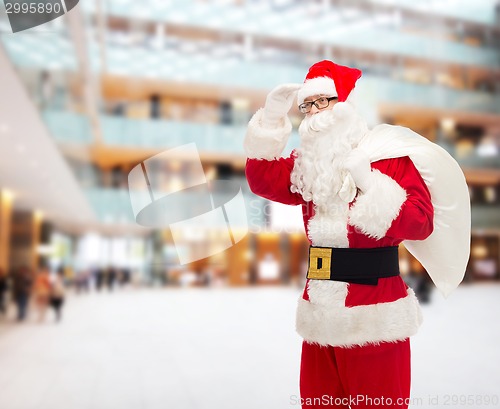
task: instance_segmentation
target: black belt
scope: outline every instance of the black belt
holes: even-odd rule
[[[322,280],[329,280],[360,284],[377,285],[379,278],[398,276],[399,274],[398,246],[374,248],[343,248],[315,247],[311,246],[309,249],[309,263],[307,277],[309,279]]]

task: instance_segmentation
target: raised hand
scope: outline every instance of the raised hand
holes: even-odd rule
[[[262,119],[265,124],[271,126],[277,126],[287,114],[291,107],[298,91],[302,86],[302,84],[289,83],[280,85],[273,89],[267,96]]]

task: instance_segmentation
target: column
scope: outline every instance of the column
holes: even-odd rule
[[[11,224],[12,212],[13,194],[5,188],[0,191],[0,268],[6,275],[9,271],[10,267],[9,259],[10,255],[10,246]]]
[[[40,262],[38,248],[40,243],[41,225],[44,217],[40,211],[30,211],[20,210],[12,213],[12,220],[10,237],[11,243],[9,261],[11,269],[22,266],[26,266],[35,271],[39,268]]]

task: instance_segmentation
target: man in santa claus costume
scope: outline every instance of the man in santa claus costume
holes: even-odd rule
[[[301,403],[304,408],[343,407],[361,408],[387,406],[407,409],[410,392],[410,336],[416,333],[422,320],[417,298],[399,275],[398,246],[401,242],[420,260],[439,289],[447,296],[462,280],[469,254],[470,236],[470,207],[467,186],[459,166],[443,149],[408,129],[389,125],[380,125],[370,130],[349,97],[361,75],[360,70],[339,65],[329,61],[321,61],[311,67],[303,84],[287,84],[276,87],[268,96],[265,105],[250,119],[244,145],[247,156],[246,173],[249,186],[254,193],[270,200],[290,205],[302,205],[305,229],[310,245],[306,287],[299,301],[297,313],[297,331],[303,338],[300,381]],[[280,157],[293,128],[287,115],[296,97],[299,109],[305,116],[299,127],[301,146],[287,157]]]

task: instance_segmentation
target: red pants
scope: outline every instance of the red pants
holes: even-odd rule
[[[401,408],[407,408],[410,392],[410,346],[409,339],[394,343],[382,343],[378,345],[356,346],[349,348],[326,346],[321,346],[304,342],[302,350],[300,385],[302,408],[307,409],[332,407],[339,408],[378,408],[382,407]]]

